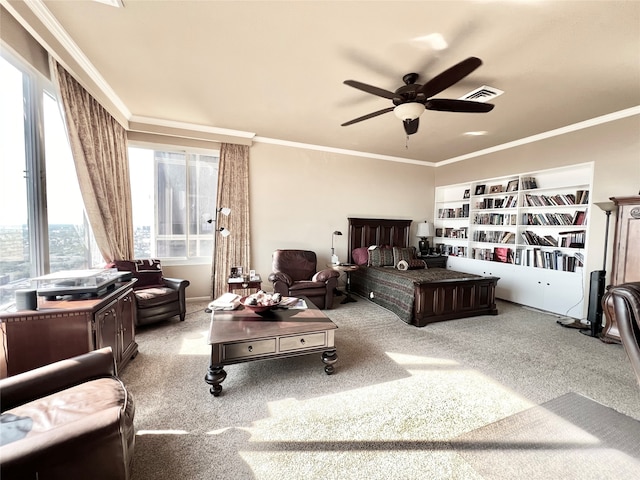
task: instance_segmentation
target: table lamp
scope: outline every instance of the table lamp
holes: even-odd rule
[[[420,238],[419,245],[419,250],[422,255],[427,255],[429,252],[429,244],[428,237],[433,236],[434,232],[433,224],[425,221],[417,225],[417,229],[416,236]]]

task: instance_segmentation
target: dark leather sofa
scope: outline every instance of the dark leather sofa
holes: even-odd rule
[[[632,282],[610,287],[603,298],[602,303],[605,315],[617,326],[622,344],[629,358],[639,384],[640,384],[640,282]]]
[[[333,305],[334,294],[340,273],[330,268],[317,271],[317,258],[315,252],[306,250],[280,249],[273,252],[272,263],[272,272],[269,278],[273,285],[274,292],[279,293],[284,296],[290,296],[294,297],[305,296],[320,309],[331,309]]]
[[[178,315],[181,321],[184,321],[186,312],[186,289],[191,283],[187,280],[163,277],[161,262],[157,259],[141,259],[139,260],[117,260],[112,264],[120,271],[130,272],[132,277],[138,279],[133,288],[136,301],[137,311],[136,326],[145,325],[168,319]]]
[[[124,384],[118,379],[112,349],[108,347],[48,365],[0,380],[1,421],[0,476],[3,480],[31,479],[50,480],[86,479],[99,480],[124,480],[130,478],[134,446],[134,403]]]

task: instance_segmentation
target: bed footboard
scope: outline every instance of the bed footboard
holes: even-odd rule
[[[495,302],[495,289],[499,277],[480,277],[461,280],[450,280],[434,281],[415,285],[415,308],[414,323],[418,328],[434,322],[482,315],[497,315],[498,311]]]

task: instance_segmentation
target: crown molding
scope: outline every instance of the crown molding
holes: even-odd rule
[[[133,115],[129,118],[130,123],[135,123],[166,128],[177,130],[185,130],[229,137],[236,137],[247,140],[255,140],[255,133],[231,129],[189,123],[149,117]]]
[[[130,111],[110,86],[83,52],[64,29],[46,6],[43,0],[23,0],[23,2],[34,14],[43,25],[53,36],[95,84],[98,88],[118,110],[121,116],[127,119],[132,115]],[[36,32],[28,23],[15,9],[11,9],[13,13],[20,22],[46,49],[55,59],[69,70],[71,70],[64,60],[42,36]],[[8,2],[3,1],[3,5]]]
[[[313,150],[352,156],[363,157],[388,161],[412,164],[424,166],[435,166],[436,164],[428,162],[400,157],[391,156],[352,150],[316,145],[258,136],[254,138],[254,143],[260,143],[271,144],[289,147]]]

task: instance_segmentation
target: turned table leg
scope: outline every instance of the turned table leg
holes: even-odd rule
[[[322,353],[322,361],[325,365],[324,369],[326,374],[329,375],[333,374],[335,370],[334,365],[337,361],[338,358],[336,350],[332,350],[326,351]]]
[[[214,397],[218,397],[222,391],[222,387],[220,384],[223,382],[227,375],[223,365],[210,365],[207,373],[205,376],[205,382],[210,385],[210,392]]]

